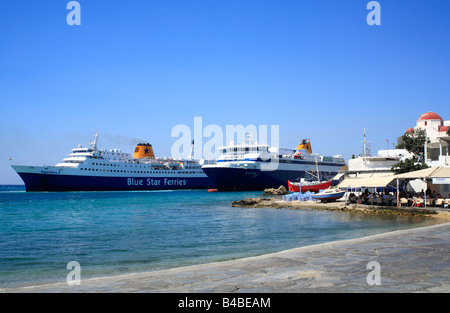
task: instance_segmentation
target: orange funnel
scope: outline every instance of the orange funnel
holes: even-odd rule
[[[148,143],[140,143],[136,146],[133,157],[136,159],[143,159],[147,158],[154,159],[155,157],[152,147],[153,146]]]
[[[297,146],[297,150],[307,150],[310,154],[312,153],[312,149],[311,144],[309,139],[305,139],[303,140],[302,140],[300,144]]]

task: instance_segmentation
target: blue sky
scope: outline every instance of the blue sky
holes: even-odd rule
[[[414,125],[421,114],[431,109],[449,121],[450,87],[449,1],[403,1],[397,0],[381,1],[381,26],[369,26],[366,22],[368,0],[269,0],[133,0],[129,1],[81,0],[81,26],[69,26],[66,22],[67,0],[0,0],[0,184],[22,183],[10,166],[10,156],[15,164],[53,165],[57,163],[79,144],[86,144],[99,129],[101,148],[120,148],[131,153],[137,140],[150,141],[157,156],[169,155],[176,138],[170,137],[174,125],[185,124],[193,129],[194,117],[202,117],[204,125],[279,125],[281,145],[294,148],[302,138],[312,138],[313,151],[323,154],[342,154],[346,159],[361,152],[364,127],[374,152],[386,147],[386,138],[391,144],[408,128]]]

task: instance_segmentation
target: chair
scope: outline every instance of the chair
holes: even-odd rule
[[[426,201],[425,199],[426,205],[427,206],[433,206],[434,204],[434,200],[432,199],[427,199]]]
[[[450,198],[446,198],[444,201],[444,205],[447,205],[447,207],[450,207]]]
[[[422,207],[424,204],[424,200],[420,198],[418,199],[416,199],[415,202],[415,206],[418,207]]]
[[[439,206],[442,207],[444,205],[445,199],[441,198],[440,198],[436,200],[435,205],[435,206]]]
[[[397,206],[397,199],[395,198],[393,198],[391,204],[393,206]]]
[[[407,206],[408,204],[408,199],[406,198],[401,198],[400,201],[400,205],[403,206]]]

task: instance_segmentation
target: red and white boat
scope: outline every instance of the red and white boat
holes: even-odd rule
[[[304,192],[308,191],[315,192],[319,192],[320,190],[324,190],[329,188],[331,186],[332,180],[328,180],[330,181],[310,182],[310,181],[299,183],[301,182],[294,182],[288,181],[288,187],[290,192]]]

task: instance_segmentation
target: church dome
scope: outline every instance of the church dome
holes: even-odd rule
[[[436,113],[430,111],[425,113],[420,116],[419,121],[430,120],[441,120],[442,122],[442,118]]]

